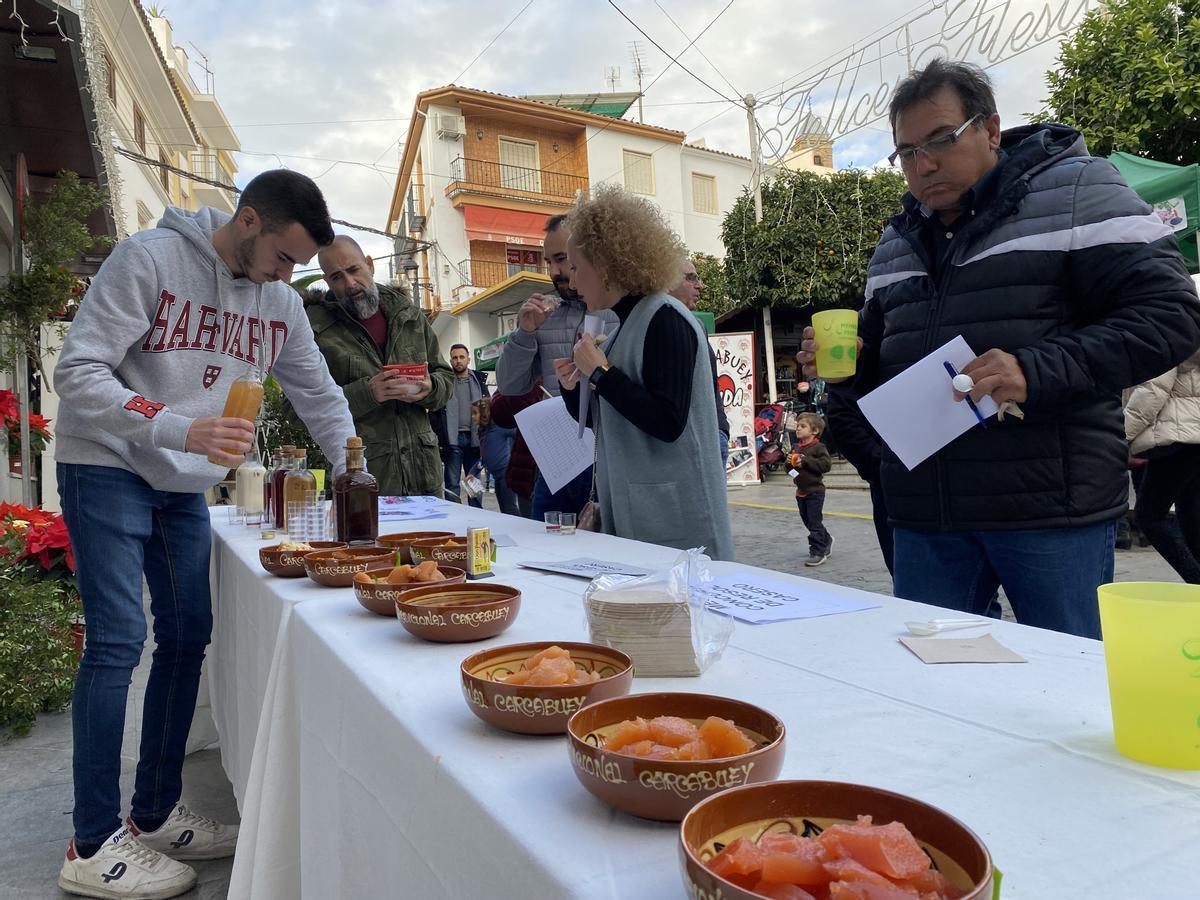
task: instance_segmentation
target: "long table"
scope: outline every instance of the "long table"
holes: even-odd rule
[[[350,591],[321,588],[309,581],[272,579],[257,564],[257,536],[214,518],[214,601],[217,617],[209,676],[223,756],[244,818],[229,894],[230,898],[668,898],[685,896],[676,856],[677,826],[639,820],[612,810],[584,791],[571,771],[564,737],[520,737],[486,727],[469,711],[461,693],[458,664],[481,645],[438,645],[415,640],[398,622],[363,611]],[[1010,665],[924,665],[897,641],[906,620],[936,617],[937,608],[866,594],[882,606],[868,611],[761,626],[738,624],[723,657],[699,678],[635,678],[634,691],[682,690],[748,699],[782,717],[789,730],[782,778],[823,778],[871,784],[913,795],[957,815],[980,835],[1004,872],[1004,898],[1196,897],[1199,866],[1200,773],[1153,768],[1125,759],[1113,747],[1102,648],[1097,642],[998,621],[991,631],[1030,662]],[[581,598],[586,581],[515,567],[518,561],[589,556],[656,568],[669,567],[678,552],[603,535],[547,535],[539,523],[451,505],[449,518],[422,524],[458,533],[478,523],[515,538],[518,546],[501,548],[496,580],[523,590],[522,610],[512,628],[487,644],[540,640],[588,640]],[[769,576],[861,598],[862,592],[771,572]],[[749,568],[716,562],[714,574]]]

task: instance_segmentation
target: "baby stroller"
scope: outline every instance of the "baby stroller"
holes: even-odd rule
[[[758,448],[758,460],[761,468],[769,472],[775,472],[787,457],[782,441],[785,412],[784,406],[780,404],[771,404],[760,410],[755,421],[756,440]]]

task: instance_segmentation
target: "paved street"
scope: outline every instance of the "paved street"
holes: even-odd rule
[[[0,819],[0,896],[8,900],[59,900],[64,897],[54,884],[71,829],[70,714],[43,715],[29,736],[0,745],[0,805],[6,812]],[[891,592],[891,583],[877,545],[870,514],[869,494],[864,490],[830,490],[826,505],[827,526],[837,541],[832,559],[820,568],[806,569],[807,539],[794,502],[792,485],[786,477],[777,476],[765,484],[731,490],[730,505],[738,559],[745,563],[883,593]],[[186,763],[184,800],[201,813],[228,820],[236,820],[236,806],[216,750],[192,754]],[[1154,551],[1147,548],[1117,553],[1117,580],[1179,580]],[[216,900],[225,897],[231,861],[201,863],[199,888],[184,896],[189,900]],[[135,748],[127,742],[123,759],[123,797],[131,795]],[[135,676],[130,705],[140,696],[149,662],[149,646]],[[486,506],[496,508],[490,494]]]

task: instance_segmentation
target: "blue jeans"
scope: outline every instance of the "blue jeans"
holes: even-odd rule
[[[1083,527],[1033,530],[944,533],[919,532],[901,528],[894,529],[895,596],[977,615],[997,615],[1000,606],[991,602],[998,587],[1002,586],[1020,623],[1096,639],[1101,638],[1096,588],[1113,580],[1116,521]]]
[[[194,713],[202,663],[213,625],[209,587],[210,519],[203,494],[155,491],[140,476],[119,468],[58,463],[58,492],[77,563],[77,578],[86,617],[87,639],[72,698],[75,838],[80,843],[100,843],[121,826],[121,748],[128,688],[147,634],[142,595],[143,573],[150,589],[155,647],[145,696],[141,740],[131,807],[133,817],[143,822],[168,815],[180,798],[186,741]]]
[[[498,506],[502,513],[517,516],[521,515],[516,493],[508,486],[506,474],[516,430],[505,428],[492,424],[487,429],[485,438],[481,439],[481,457],[493,479]]]
[[[461,502],[460,489],[462,473],[464,469],[469,473],[471,469],[479,459],[479,447],[470,445],[470,432],[459,432],[457,445],[447,448],[444,455],[444,481],[447,498],[456,502]],[[482,508],[482,496],[477,496],[467,501],[470,506]]]
[[[531,518],[537,521],[542,521],[546,511],[579,513],[590,497],[593,467],[589,467],[555,494],[551,493],[540,472],[535,480],[532,504]]]

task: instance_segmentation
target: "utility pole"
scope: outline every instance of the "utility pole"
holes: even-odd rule
[[[752,185],[756,225],[761,223],[763,217],[761,185],[762,175],[761,150],[755,115],[756,98],[748,93],[743,99],[746,107],[752,165]],[[768,383],[768,397],[772,404],[777,402],[776,376],[771,312],[769,304],[762,307],[763,331]]]

